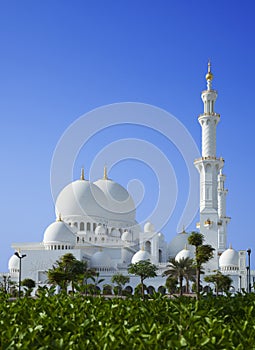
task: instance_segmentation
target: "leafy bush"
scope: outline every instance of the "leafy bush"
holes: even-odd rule
[[[153,299],[130,298],[126,299],[116,298],[108,300],[101,296],[87,296],[77,293],[70,295],[63,293],[56,295],[41,289],[38,298],[23,298],[10,301],[5,294],[0,295],[0,349],[64,349],[68,350],[89,349],[111,350],[120,349],[151,349],[155,350],[174,349],[187,349],[191,350],[202,349],[254,349],[255,329],[255,295],[251,294],[222,297],[217,298],[209,296],[200,300],[186,297],[169,298],[159,294]]]

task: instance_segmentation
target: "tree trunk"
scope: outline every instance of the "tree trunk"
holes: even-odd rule
[[[184,295],[183,294],[183,277],[180,277],[180,296]]]
[[[201,299],[200,298],[200,268],[201,267],[197,266],[196,282],[196,288],[197,300]]]
[[[141,278],[141,282],[142,292],[142,297],[144,301],[144,289],[143,278]]]

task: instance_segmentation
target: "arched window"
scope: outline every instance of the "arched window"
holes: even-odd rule
[[[159,249],[159,263],[163,262],[162,261],[162,251],[163,250]]]
[[[76,227],[78,227],[78,223],[76,222],[75,221],[73,225]]]
[[[151,254],[151,242],[150,241],[146,241],[145,244],[145,251],[146,251]]]
[[[84,231],[84,222],[81,222],[80,225],[80,231]]]
[[[93,230],[94,232],[97,226],[97,224],[95,223],[93,223]]]
[[[86,226],[87,226],[87,231],[91,231],[91,224],[88,222]]]

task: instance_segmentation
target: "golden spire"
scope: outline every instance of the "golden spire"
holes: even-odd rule
[[[104,175],[103,179],[106,180],[108,180],[107,171],[107,167],[105,164],[104,169]]]
[[[59,213],[57,218],[56,221],[58,222],[62,222],[62,220],[61,213]]]
[[[207,80],[212,81],[213,79],[213,75],[211,71],[211,63],[209,59],[208,61],[208,71],[206,75],[206,80],[209,81]]]
[[[84,167],[82,167],[81,170],[81,175],[80,179],[83,180],[85,180],[84,171]]]

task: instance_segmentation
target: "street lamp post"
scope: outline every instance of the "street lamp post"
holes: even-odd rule
[[[242,290],[242,277],[243,276],[239,275],[239,282],[240,294]]]
[[[248,257],[248,291],[250,294],[251,290],[251,283],[250,268],[250,261],[251,249],[249,249],[251,248],[247,249]]]
[[[249,266],[246,266],[246,272],[247,270],[246,277],[246,286],[247,284],[246,290],[248,294],[249,290]]]
[[[26,257],[26,254],[21,254],[18,252],[13,253],[19,258],[19,284],[18,295],[20,299],[21,285],[21,262],[22,258]]]

